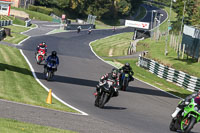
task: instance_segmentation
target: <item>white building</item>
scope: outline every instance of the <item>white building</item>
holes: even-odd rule
[[[0,15],[8,15],[9,17],[10,13],[10,8],[12,3],[11,0],[0,0]]]

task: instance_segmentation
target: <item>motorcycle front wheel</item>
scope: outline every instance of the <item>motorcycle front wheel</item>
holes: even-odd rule
[[[184,128],[184,133],[190,133],[191,129],[192,129],[196,122],[196,118],[195,117],[191,117],[185,120],[190,121],[186,123],[186,121],[184,126],[183,124]]]
[[[177,130],[175,126],[175,124],[176,120],[172,119],[172,120],[169,127],[170,131],[176,131]]]
[[[99,100],[99,106],[100,108],[104,108],[104,106],[107,100],[108,96],[108,94],[104,92],[103,92]]]
[[[52,75],[51,71],[50,71],[46,73],[46,78],[48,82],[51,78],[52,76]]]

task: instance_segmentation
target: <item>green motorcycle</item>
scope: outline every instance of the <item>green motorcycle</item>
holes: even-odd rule
[[[180,111],[176,118],[173,118],[171,122],[169,127],[171,131],[176,131],[180,130],[184,133],[189,133],[192,129],[194,125],[200,121],[200,107],[196,102],[195,104],[195,99],[193,98],[189,104],[185,107],[184,106],[184,111]],[[179,103],[180,104],[182,101],[179,102]]]

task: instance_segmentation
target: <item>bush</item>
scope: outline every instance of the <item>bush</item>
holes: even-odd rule
[[[43,7],[41,6],[37,6],[29,5],[29,10],[38,12],[49,15],[54,11],[50,8]]]

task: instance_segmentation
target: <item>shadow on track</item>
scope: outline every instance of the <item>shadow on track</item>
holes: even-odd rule
[[[149,88],[145,88],[135,87],[129,86],[126,91],[129,92],[142,94],[151,95],[160,96],[164,97],[168,97],[178,99],[178,98],[164,92],[159,90],[153,90]]]
[[[70,84],[79,85],[87,86],[92,87],[96,87],[96,86],[98,83],[98,81],[94,81],[90,80],[77,78],[69,77],[64,76],[54,75],[53,79],[49,82],[58,82]],[[40,79],[45,79],[45,75],[42,73],[40,73],[36,72],[37,77]]]
[[[95,81],[86,79],[82,79],[78,78],[70,77],[55,75],[51,81],[49,82],[59,82],[69,84],[79,85],[93,87],[95,88],[98,83],[98,81]],[[177,100],[177,98],[173,96],[159,90],[153,90],[149,88],[145,88],[133,87],[131,86],[127,88],[127,92],[129,92],[143,94],[157,96],[167,97],[172,98],[176,98]],[[40,79],[45,79],[45,75],[42,73],[40,73],[36,72],[37,77]]]
[[[118,107],[108,106],[104,106],[103,110],[104,109],[107,109],[112,110],[110,109],[117,110],[124,110],[128,108],[122,107]]]

